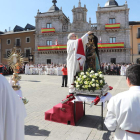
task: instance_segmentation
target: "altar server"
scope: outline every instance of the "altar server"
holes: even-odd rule
[[[124,76],[125,74],[125,67],[124,63],[121,67],[121,75]]]
[[[56,74],[55,73],[55,69],[53,65],[52,67],[52,75]]]
[[[50,70],[50,66],[48,66],[47,69],[47,75],[50,75],[51,74]]]
[[[5,78],[4,76],[0,75],[0,140],[24,140],[24,119],[26,115],[25,110],[25,109],[24,105],[22,101],[12,88],[8,82]]]
[[[60,76],[62,72],[59,65],[57,67],[57,76]]]
[[[45,73],[44,71],[45,75],[47,75],[47,69],[48,67],[46,63],[45,68]]]
[[[108,130],[112,131],[116,130],[115,133],[114,140],[140,140],[140,120],[139,122],[140,116],[140,74],[140,65],[133,65],[128,68],[126,72],[127,83],[129,87],[129,90],[122,92],[111,98],[108,104],[107,109],[108,111],[104,122]]]
[[[75,90],[73,83],[74,85],[74,76],[76,75],[76,71],[77,73],[83,65],[86,59],[85,56],[85,49],[86,45],[88,42],[88,35],[92,33],[92,32],[89,31],[89,32],[85,34],[85,35],[80,38],[82,39],[76,39],[76,37],[75,33],[71,33],[68,35],[67,50],[67,62],[68,76],[69,92],[69,93],[73,93]]]
[[[25,74],[28,75],[29,73],[29,66],[28,62],[25,66]]]

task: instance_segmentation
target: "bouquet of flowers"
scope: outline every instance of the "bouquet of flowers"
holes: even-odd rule
[[[86,90],[95,92],[93,91],[97,90],[100,90],[105,84],[104,76],[103,75],[101,71],[100,71],[96,73],[91,69],[89,69],[85,72],[82,72],[78,73],[78,76],[76,76],[76,80],[73,82],[75,82],[75,86],[77,90]]]

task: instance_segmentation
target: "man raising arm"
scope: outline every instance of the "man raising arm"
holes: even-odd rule
[[[73,86],[74,82],[74,77],[78,71],[83,70],[83,68],[82,68],[85,61],[86,60],[85,55],[86,44],[88,43],[88,35],[92,33],[91,31],[90,31],[85,34],[85,35],[80,38],[82,39],[76,39],[76,37],[75,33],[71,33],[68,35],[67,50],[67,63],[68,77],[69,89],[69,93],[73,93],[75,91],[74,84]]]

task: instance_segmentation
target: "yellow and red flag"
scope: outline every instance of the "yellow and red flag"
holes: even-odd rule
[[[108,48],[124,48],[124,42],[119,42],[117,43],[98,43],[98,47],[99,49]]]
[[[41,28],[41,33],[44,33],[55,32],[55,28]]]
[[[105,24],[105,29],[113,29],[120,28],[120,23],[117,23],[113,24]]]
[[[38,46],[38,51],[51,50],[66,50],[67,49],[67,45],[53,45],[51,46]]]

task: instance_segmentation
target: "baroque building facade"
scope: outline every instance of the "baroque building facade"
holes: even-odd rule
[[[83,8],[81,5],[81,1],[79,0],[78,7],[74,6],[72,10],[73,16],[73,22],[71,23],[68,17],[63,13],[62,8],[59,9],[56,5],[57,1],[53,0],[53,6],[47,11],[49,12],[42,13],[38,10],[36,17],[35,15],[36,23],[35,46],[35,64],[40,63],[44,64],[49,63],[60,64],[66,63],[67,52],[66,51],[67,37],[70,32],[75,32],[78,37],[79,38],[89,30],[93,31],[95,35],[99,38],[101,38],[101,42],[99,44],[99,50],[100,58],[101,62],[124,63],[130,63],[130,54],[129,31],[129,24],[128,20],[129,14],[129,10],[126,2],[124,6],[119,6],[115,0],[109,0],[105,5],[105,7],[100,7],[98,4],[98,9],[96,13],[97,17],[97,23],[93,24],[90,18],[88,23],[87,20],[87,9],[85,4]],[[111,26],[111,28],[106,29],[107,22],[109,27]],[[117,26],[117,28],[113,27]]]
[[[98,45],[100,49],[100,58],[101,62],[123,63],[130,63],[130,42],[129,37],[130,33],[129,24],[129,10],[127,2],[127,0],[124,5],[120,6],[118,4],[115,0],[110,0],[108,1],[107,1],[104,7],[100,7],[100,5],[98,5],[98,9],[96,13],[97,19],[97,34],[98,38],[101,38],[100,44]]]

